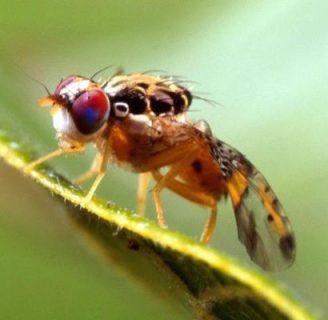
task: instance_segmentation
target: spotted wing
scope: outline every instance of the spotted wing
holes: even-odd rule
[[[291,265],[295,259],[296,247],[294,235],[289,221],[279,201],[273,191],[264,177],[242,154],[232,147],[219,140],[215,139],[212,144],[212,150],[214,155],[218,161],[223,174],[226,180],[228,192],[231,198],[236,219],[239,239],[244,244],[251,259],[266,270],[277,271],[285,269]]]

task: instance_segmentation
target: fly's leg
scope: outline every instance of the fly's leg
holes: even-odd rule
[[[180,171],[194,161],[194,159],[198,156],[199,148],[197,145],[191,145],[189,150],[185,153],[181,160],[179,160],[172,164],[167,174],[163,176],[158,180],[156,185],[153,190],[153,196],[157,213],[157,217],[159,225],[163,228],[167,228],[165,221],[164,215],[164,211],[161,203],[160,194],[162,190],[166,187],[169,182],[173,180],[178,175]]]
[[[137,214],[140,216],[144,216],[145,211],[145,207],[147,198],[147,190],[151,176],[152,175],[148,172],[144,173],[139,174],[139,178],[137,196]]]
[[[215,229],[217,217],[217,199],[203,189],[199,187],[186,184],[175,179],[166,182],[166,188],[167,188],[184,198],[195,203],[211,208],[211,213],[209,218],[207,222],[204,227],[200,240],[206,244],[212,237]],[[156,181],[161,181],[163,177],[158,170],[155,170],[151,173]]]
[[[100,164],[99,171],[96,178],[91,187],[88,193],[81,204],[83,206],[90,202],[94,194],[100,183],[105,175],[110,155],[110,149],[109,142],[107,142],[103,154],[100,154]]]
[[[48,154],[32,162],[25,166],[24,170],[26,173],[30,173],[35,167],[49,160],[56,158],[65,154],[74,153],[79,153],[83,152],[85,148],[83,147],[85,146],[81,145],[79,146],[75,146],[68,149],[65,149],[59,148]]]
[[[217,220],[217,205],[216,205],[212,207],[211,210],[210,216],[207,222],[204,227],[200,240],[201,241],[205,243],[208,243],[212,237],[214,232]]]
[[[75,179],[74,178],[74,183],[78,185],[79,185],[85,182],[90,179],[99,172],[100,167],[101,163],[102,157],[101,153],[98,152],[89,170],[81,175]]]

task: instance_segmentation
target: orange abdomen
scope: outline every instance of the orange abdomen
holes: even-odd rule
[[[190,165],[183,169],[179,175],[183,181],[189,184],[199,187],[203,189],[207,192],[211,194],[218,199],[227,192],[226,187],[226,183],[221,171],[219,165],[213,158],[207,149],[203,149],[195,160]]]

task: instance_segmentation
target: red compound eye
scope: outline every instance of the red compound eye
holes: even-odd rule
[[[86,91],[80,95],[73,103],[70,112],[76,126],[81,133],[86,134],[91,134],[95,132],[104,124],[108,117],[110,109],[110,104],[107,96],[102,90],[98,89],[94,89],[92,90]]]

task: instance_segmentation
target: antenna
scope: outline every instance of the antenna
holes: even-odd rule
[[[33,81],[34,81],[39,84],[44,88],[48,95],[49,96],[51,96],[52,95],[50,91],[46,85],[42,82],[39,80],[34,78],[25,72],[23,71],[26,76]]]
[[[46,85],[44,83],[37,79],[33,77],[29,74],[22,68],[19,65],[12,61],[11,63],[21,72],[28,78],[33,81],[39,84],[44,88],[48,95],[49,96],[51,96],[52,95],[50,91]]]
[[[91,77],[90,80],[93,81],[95,77],[101,73],[102,72],[108,69],[113,67],[113,65],[107,65],[107,66],[102,68],[94,73]]]

